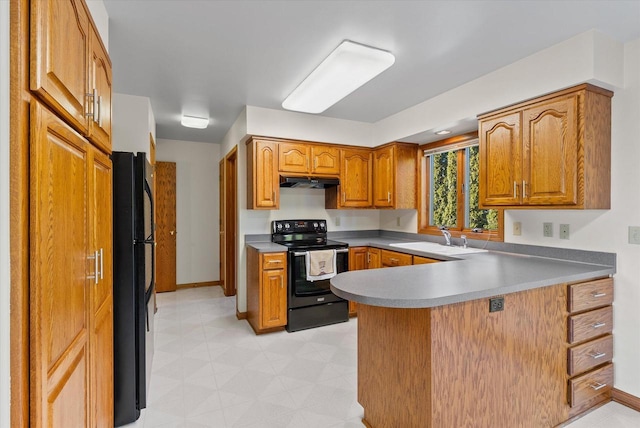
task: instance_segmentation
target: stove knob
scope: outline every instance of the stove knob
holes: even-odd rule
[[[316,222],[314,222],[313,225],[314,228],[318,228],[318,223]]]
[[[286,228],[284,229],[289,229],[290,228],[290,224],[289,223],[285,223],[284,227]]]
[[[277,225],[277,229],[280,230],[281,230],[283,226],[281,225],[283,224],[279,223]]]
[[[325,223],[323,222],[320,223],[320,228],[323,229],[325,228]]]

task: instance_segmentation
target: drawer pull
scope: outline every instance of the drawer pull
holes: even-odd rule
[[[596,329],[599,328],[606,326],[606,323],[602,322],[599,322],[594,324],[593,323],[592,328]]]
[[[593,384],[589,386],[595,391],[599,390],[607,386],[607,383],[603,384],[596,382]]]
[[[270,263],[281,263],[281,261],[279,260],[270,260],[266,262]]]
[[[601,352],[594,352],[587,355],[594,359],[598,359],[606,356],[608,354]]]
[[[606,293],[594,292],[592,294],[593,299],[594,298],[598,298],[603,297],[607,295]]]

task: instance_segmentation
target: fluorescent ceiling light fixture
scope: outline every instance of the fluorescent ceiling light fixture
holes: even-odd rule
[[[439,130],[441,131],[436,131],[435,134],[438,135],[447,135],[451,133],[453,131],[447,130]]]
[[[283,101],[282,107],[288,110],[317,114],[321,113],[388,68],[395,62],[395,57],[390,52],[359,44],[351,41],[345,40]]]
[[[202,129],[207,128],[209,122],[208,118],[197,117],[193,116],[183,115],[181,122],[182,126],[193,128]]]

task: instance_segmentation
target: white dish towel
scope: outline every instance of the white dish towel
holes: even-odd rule
[[[316,250],[314,251],[307,251],[305,256],[306,272],[307,281],[313,281],[329,279],[336,275],[336,250]]]

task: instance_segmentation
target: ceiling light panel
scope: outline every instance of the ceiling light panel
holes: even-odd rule
[[[282,103],[282,107],[288,110],[317,114],[321,113],[388,68],[395,62],[395,57],[390,52],[367,46],[346,40],[339,45]]]
[[[206,118],[183,115],[181,122],[182,126],[186,127],[199,129],[203,129],[207,128],[210,119]]]

